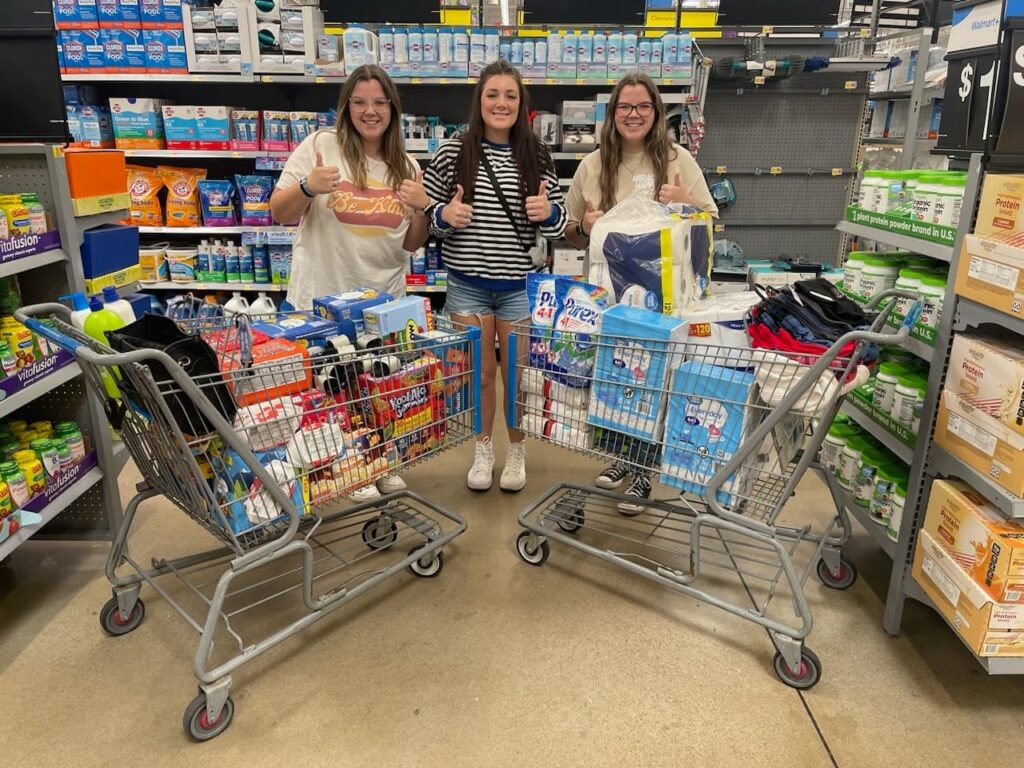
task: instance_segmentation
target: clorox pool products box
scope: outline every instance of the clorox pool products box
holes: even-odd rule
[[[746,431],[746,407],[752,396],[754,375],[747,371],[713,365],[702,360],[682,363],[672,375],[672,394],[669,401],[662,469],[662,482],[691,493],[702,494],[708,481],[739,447]],[[731,503],[731,494],[746,494],[734,475],[723,489],[722,502]]]
[[[685,341],[686,325],[684,321],[658,313],[625,305],[616,305],[606,310],[602,315],[601,343],[596,355],[588,419],[589,424],[647,440],[660,440],[664,430],[664,410],[668,399],[664,393],[670,370],[680,361],[672,354],[673,343]]]
[[[147,29],[143,31],[147,69],[148,73],[172,74],[188,72],[188,63],[183,30],[163,29]]]
[[[145,72],[147,66],[143,34],[142,29],[102,29],[100,34],[104,52],[104,59],[106,71],[110,73],[136,73]]]
[[[138,98],[111,98],[110,103],[116,146],[120,149],[144,148],[149,149],[161,149],[165,147],[164,138],[162,112],[163,101],[158,99]]]

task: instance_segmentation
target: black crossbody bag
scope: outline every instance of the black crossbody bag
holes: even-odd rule
[[[535,266],[539,267],[547,264],[547,248],[540,236],[539,230],[535,227],[532,237],[532,245],[524,245],[521,233],[515,216],[510,204],[501,187],[494,171],[485,152],[481,151],[481,161],[503,210],[514,229],[521,246],[531,258]]]

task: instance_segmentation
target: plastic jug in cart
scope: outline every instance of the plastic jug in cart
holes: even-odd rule
[[[59,297],[61,301],[70,300],[72,305],[71,321],[73,326],[80,330],[84,330],[84,326],[85,320],[91,312],[89,306],[89,302],[84,293],[80,292],[75,292],[67,295]]]
[[[241,314],[248,314],[250,310],[250,306],[246,298],[239,292],[233,292],[232,297],[224,306],[225,316],[231,316]]]
[[[124,321],[126,325],[135,322],[136,318],[131,304],[127,301],[120,298],[117,288],[111,286],[103,288],[103,299],[105,308],[118,314]]]
[[[261,314],[270,314],[276,312],[277,308],[273,300],[268,297],[265,292],[260,292],[257,299],[249,306],[249,313],[254,315]]]
[[[121,316],[109,309],[105,309],[98,297],[94,297],[90,300],[89,307],[91,311],[85,320],[83,328],[85,333],[108,348],[110,344],[105,332],[120,329],[126,325]],[[120,398],[120,394],[112,376],[108,370],[103,370],[102,375],[103,384],[108,395],[115,399]]]

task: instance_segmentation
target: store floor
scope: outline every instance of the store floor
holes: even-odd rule
[[[260,766],[749,766],[1010,765],[1010,746],[1021,734],[1021,680],[986,677],[938,617],[919,605],[909,606],[902,636],[891,639],[880,626],[889,563],[861,531],[848,549],[862,576],[853,589],[839,593],[808,583],[816,626],[808,644],[822,659],[825,677],[812,691],[801,693],[779,684],[771,670],[772,649],[763,629],[556,544],[544,568],[528,567],[515,554],[516,513],[557,481],[590,478],[598,465],[534,441],[529,450],[530,483],[520,495],[465,491],[463,476],[472,448],[464,447],[409,473],[410,484],[423,495],[467,517],[470,529],[446,550],[446,567],[438,579],[422,580],[405,572],[234,674],[235,720],[222,737],[200,746],[185,740],[180,716],[196,691],[191,668],[197,637],[148,586],[146,620],[136,632],[116,640],[101,633],[96,615],[111,593],[102,572],[107,545],[31,542],[17,551],[0,572],[0,685],[5,721],[0,760],[5,766],[239,765]],[[164,502],[151,503],[132,547],[136,556],[210,546],[205,534]],[[816,515],[829,506],[820,482],[811,478],[803,483],[786,516]],[[129,468],[121,479],[126,499],[137,478]],[[737,584],[731,594],[740,601],[745,595]]]

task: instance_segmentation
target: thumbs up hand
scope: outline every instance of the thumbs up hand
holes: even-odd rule
[[[586,212],[582,221],[582,228],[585,235],[589,236],[592,231],[595,224],[598,219],[605,215],[605,211],[598,209],[596,210],[591,202],[587,200],[586,207]]]
[[[534,223],[542,223],[551,218],[553,209],[550,201],[547,196],[547,182],[542,180],[538,194],[535,196],[528,196],[525,201],[525,207],[528,220]]]
[[[473,218],[473,207],[463,202],[464,192],[462,185],[457,185],[457,189],[456,194],[453,198],[442,210],[441,218],[453,228],[460,229],[468,227]]]
[[[317,150],[315,166],[307,176],[306,187],[315,194],[327,194],[338,188],[341,180],[341,172],[337,166],[325,166],[321,153]]]
[[[699,207],[694,199],[683,185],[680,172],[674,174],[673,183],[662,185],[658,197],[659,202],[666,205],[674,203],[690,205]]]
[[[423,183],[423,171],[418,171],[415,180],[409,179],[403,180],[398,192],[398,196],[405,205],[415,212],[421,211],[430,204],[430,200],[425,190]]]

